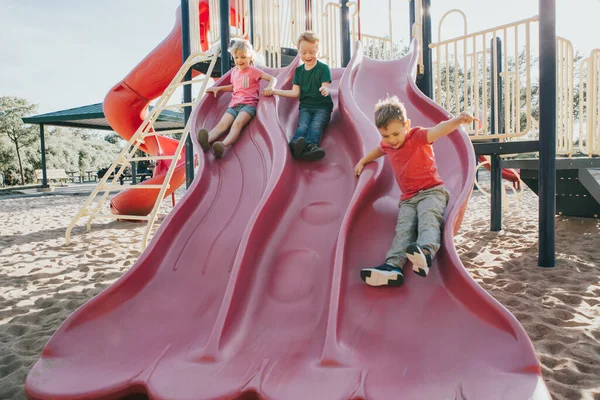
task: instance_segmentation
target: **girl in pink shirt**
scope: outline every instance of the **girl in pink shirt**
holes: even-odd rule
[[[247,40],[235,40],[229,49],[235,61],[235,67],[231,74],[231,85],[223,86],[213,86],[205,91],[212,92],[216,98],[218,92],[233,92],[232,99],[226,112],[218,123],[210,132],[203,128],[197,133],[198,140],[204,152],[208,151],[211,143],[215,158],[222,158],[226,147],[230,146],[237,141],[241,131],[256,114],[256,107],[258,103],[260,82],[261,78],[270,82],[263,92],[270,94],[277,82],[274,77],[253,66],[253,47]],[[229,129],[229,133],[223,141],[215,141]]]

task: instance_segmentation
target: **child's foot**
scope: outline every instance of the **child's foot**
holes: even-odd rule
[[[213,144],[212,149],[213,153],[215,158],[219,159],[222,158],[225,150],[225,147],[222,142],[218,141]]]
[[[290,144],[290,148],[292,155],[294,159],[298,159],[303,153],[306,147],[306,141],[304,137],[301,137],[296,140],[291,142]]]
[[[430,251],[427,247],[421,246],[413,242],[408,247],[406,251],[406,255],[413,265],[413,271],[418,275],[425,278],[428,274],[432,264],[432,260],[431,256]]]
[[[209,134],[207,130],[205,129],[200,129],[197,134],[197,138],[199,143],[201,146],[204,152],[207,152],[209,149]]]
[[[364,282],[371,286],[401,286],[403,283],[404,277],[401,269],[388,264],[383,264],[373,268],[365,268],[361,270],[360,275]]]
[[[309,161],[317,161],[323,159],[325,156],[325,150],[312,143],[309,143],[306,147],[304,151],[300,157],[299,155],[299,159]]]

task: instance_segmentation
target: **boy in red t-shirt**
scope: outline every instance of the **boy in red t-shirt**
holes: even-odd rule
[[[434,256],[440,246],[443,215],[449,196],[437,171],[432,144],[436,140],[451,133],[462,124],[471,124],[475,119],[467,113],[461,113],[459,116],[428,129],[417,127],[411,129],[404,105],[394,96],[378,102],[375,108],[375,123],[382,137],[381,144],[358,162],[355,167],[355,174],[359,176],[365,165],[386,154],[391,165],[402,193],[395,237],[384,264],[371,268],[361,269],[361,278],[370,286],[402,286],[404,278],[402,270],[408,258],[413,264],[413,271],[423,277],[427,276]]]

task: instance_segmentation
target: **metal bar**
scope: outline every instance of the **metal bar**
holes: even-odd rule
[[[431,4],[431,0],[423,0],[422,8],[423,18],[423,43],[421,44],[423,53],[423,75],[418,83],[418,87],[424,94],[430,98],[433,98],[433,94],[432,87],[433,89],[432,72],[432,50],[430,46],[432,38]]]
[[[224,75],[231,69],[231,65],[229,55],[227,51],[229,45],[230,39],[229,16],[230,12],[229,5],[229,0],[219,0],[220,8],[220,24],[221,58],[221,74]]]
[[[40,141],[41,151],[42,173],[42,188],[47,188],[49,187],[47,179],[47,169],[46,160],[45,137],[44,126],[45,125],[41,124],[39,125],[40,129]]]
[[[182,24],[182,65],[186,63],[191,53],[191,51],[189,17],[189,0],[181,0]],[[186,140],[185,148],[186,162],[186,188],[190,187],[194,179],[193,154],[193,145],[190,136]],[[185,107],[184,108],[184,124],[187,124],[191,113],[192,97],[192,87],[190,83],[183,86],[183,94]],[[192,81],[192,73],[190,68],[185,74],[184,81]]]
[[[539,151],[539,143],[536,139],[531,141],[505,142],[479,143],[473,143],[473,145],[476,155],[507,154],[530,153]],[[511,167],[515,169],[519,167]]]
[[[409,30],[409,37],[412,38],[413,36],[413,25],[415,24],[416,20],[416,16],[415,1],[419,1],[417,0],[410,0],[409,3],[409,16],[410,20],[409,25],[410,23]]]
[[[249,34],[251,44],[254,46],[254,0],[249,0],[249,10],[250,30],[250,36]]]
[[[492,50],[490,62],[491,76],[491,116],[492,134],[496,134],[502,132],[502,86],[501,79],[502,65],[502,44],[500,39],[494,35],[491,41]],[[491,223],[490,230],[496,232],[502,230],[502,193],[503,187],[500,164],[500,156],[492,153],[490,162],[491,186]],[[493,139],[496,143],[498,139]]]
[[[88,213],[83,216],[96,217],[107,218],[118,219],[139,220],[148,220],[148,217],[146,216],[123,215],[108,214],[96,213]]]
[[[342,67],[346,67],[350,61],[351,57],[351,38],[350,25],[348,0],[341,0],[341,4],[342,6],[340,12],[341,21],[340,28],[340,33],[342,45]]]
[[[556,96],[557,92],[556,73],[556,0],[539,0],[539,75],[540,141],[539,200],[539,236],[538,265],[544,267],[555,267],[555,218],[556,204],[555,200],[556,190]]]

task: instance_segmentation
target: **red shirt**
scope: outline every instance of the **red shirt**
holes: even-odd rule
[[[413,127],[407,134],[404,142],[400,148],[394,149],[389,145],[382,141],[380,145],[381,149],[387,157],[394,171],[399,186],[402,193],[401,197],[401,201],[409,199],[421,191],[427,189],[444,184],[437,171],[432,144],[428,142],[427,137],[428,129],[417,127]]]

